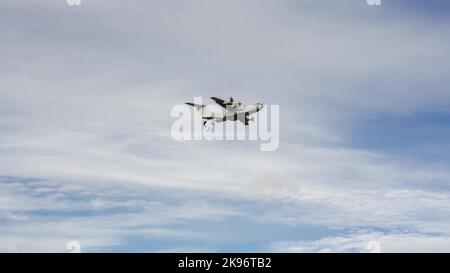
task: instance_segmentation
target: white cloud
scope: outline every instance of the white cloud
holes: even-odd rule
[[[0,175],[43,178],[64,183],[58,190],[41,187],[21,195],[6,186],[0,189],[0,217],[15,222],[32,221],[22,212],[34,209],[70,210],[71,204],[64,200],[71,188],[86,190],[91,186],[115,185],[119,190],[111,195],[120,196],[123,187],[161,188],[168,191],[179,190],[241,200],[254,200],[273,205],[255,220],[300,225],[320,225],[329,228],[364,227],[407,228],[417,232],[436,232],[447,237],[449,211],[447,207],[448,192],[439,190],[448,187],[450,176],[448,164],[425,164],[408,158],[346,147],[349,128],[357,127],[360,118],[373,113],[409,113],[432,107],[447,107],[450,102],[447,75],[450,65],[447,56],[449,23],[439,25],[384,15],[377,22],[366,18],[365,10],[349,14],[356,7],[334,4],[323,9],[326,2],[312,3],[241,1],[210,2],[151,1],[123,3],[118,1],[86,1],[78,10],[49,1],[30,4],[26,1],[11,1],[0,4],[7,12],[38,16],[41,20],[31,22],[10,18],[11,24],[1,24],[0,35],[5,38],[0,47],[0,57],[5,65],[0,70]],[[282,137],[279,152],[260,154],[252,143],[175,143],[169,136],[171,107],[198,95],[232,96],[249,101],[262,99],[267,103],[280,104]],[[164,207],[161,222],[171,222],[171,214],[177,219],[204,219],[225,218],[241,212],[189,201],[184,207]],[[94,210],[118,207],[145,208],[143,214],[150,213],[146,202],[106,200],[99,197],[81,206]],[[80,236],[90,238],[105,231],[97,226],[128,220],[139,227],[141,214],[134,216],[121,215],[93,225],[91,230],[75,225]],[[2,230],[8,249],[39,249]],[[24,225],[31,237],[47,237],[64,227],[51,228],[46,219],[39,222],[43,232],[37,232]],[[104,241],[93,243],[93,247],[120,243],[119,226]],[[45,249],[58,249],[60,241]],[[54,194],[40,200],[38,194]]]
[[[368,232],[364,233],[358,233],[345,236],[328,237],[313,241],[283,242],[278,242],[273,245],[274,251],[285,252],[370,252],[374,250],[370,244],[375,241],[381,249],[376,250],[383,253],[408,252],[448,252],[450,245],[450,237],[446,236],[429,235],[423,234],[408,233],[404,234],[400,233],[392,233],[387,234],[380,232]]]

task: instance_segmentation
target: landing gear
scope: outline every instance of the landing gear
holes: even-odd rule
[[[215,124],[214,120],[211,120],[210,124],[211,125],[207,126],[208,120],[205,120],[203,123],[203,127],[206,128],[206,131],[210,131],[213,127],[214,129]]]
[[[245,125],[249,125],[250,120],[251,121],[253,122],[255,117],[254,116],[250,117],[249,118],[250,113],[246,112],[245,115]]]

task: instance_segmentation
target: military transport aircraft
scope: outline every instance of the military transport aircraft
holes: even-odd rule
[[[209,120],[213,126],[215,122],[223,122],[228,120],[232,121],[236,121],[238,120],[245,125],[249,125],[249,121],[253,121],[255,117],[249,118],[249,115],[260,111],[263,107],[262,103],[251,104],[246,106],[239,102],[235,102],[231,96],[229,99],[225,100],[215,97],[211,97],[212,100],[223,108],[222,113],[213,112],[205,105],[196,104],[187,102],[186,104],[194,107],[200,112],[201,116],[204,121],[203,123],[204,127]]]

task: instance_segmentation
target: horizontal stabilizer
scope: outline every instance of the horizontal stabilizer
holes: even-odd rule
[[[205,107],[205,105],[202,105],[188,102],[186,104],[194,107],[198,110],[201,108]]]
[[[214,115],[206,106],[206,105],[197,104],[188,102],[185,104],[195,107],[196,110],[199,111],[203,119],[211,119],[215,116]]]

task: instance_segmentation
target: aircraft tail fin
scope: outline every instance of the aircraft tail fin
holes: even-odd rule
[[[186,104],[194,107],[198,110],[206,106],[204,105],[198,104],[187,102],[186,103]]]
[[[213,118],[213,114],[206,106],[206,105],[197,104],[188,102],[185,104],[192,106],[201,113],[202,118],[207,119],[209,119]]]

